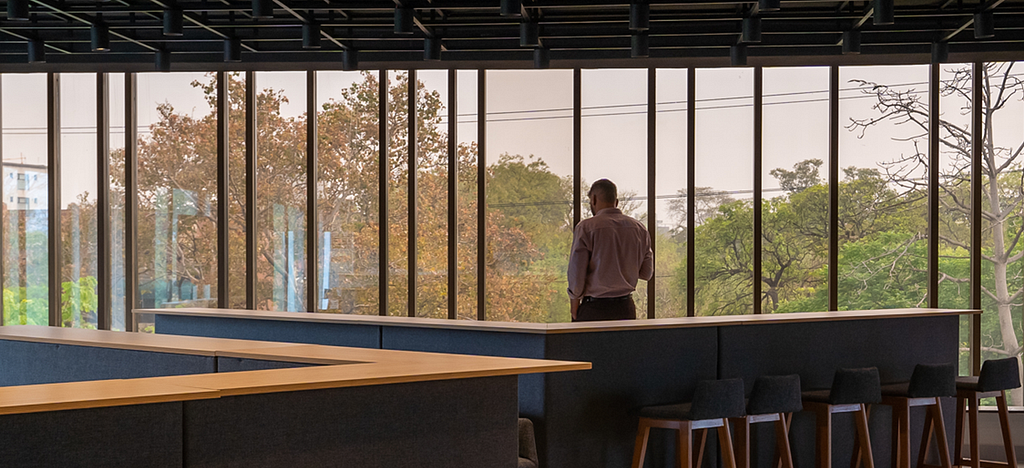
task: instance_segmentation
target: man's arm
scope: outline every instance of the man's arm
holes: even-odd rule
[[[590,261],[590,249],[583,237],[582,229],[578,225],[574,233],[573,240],[567,272],[568,287],[567,291],[570,301],[570,311],[573,318],[575,318],[578,307],[583,295],[586,278],[587,269]]]
[[[653,279],[654,269],[654,257],[650,242],[651,237],[646,231],[643,236],[647,240],[646,245],[646,252],[643,259],[638,276],[646,281],[650,281]]]

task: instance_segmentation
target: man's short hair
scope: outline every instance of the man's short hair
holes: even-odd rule
[[[614,183],[607,179],[601,179],[596,181],[592,184],[588,195],[593,195],[598,200],[605,203],[614,203],[617,199],[617,189]]]

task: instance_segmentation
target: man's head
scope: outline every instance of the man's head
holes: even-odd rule
[[[595,214],[601,210],[607,208],[617,207],[618,202],[617,195],[617,189],[614,183],[607,179],[600,179],[593,183],[588,193],[592,213]]]

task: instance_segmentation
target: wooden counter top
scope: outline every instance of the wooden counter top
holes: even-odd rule
[[[719,326],[728,326],[831,321],[905,318],[951,315],[980,314],[982,310],[936,309],[892,309],[857,311],[814,312],[777,314],[714,316],[577,323],[529,323],[439,319],[320,313],[282,312],[246,310],[197,308],[182,308],[178,309],[137,309],[132,312],[137,316],[149,314],[266,320],[278,320],[304,322],[337,323],[356,325],[380,325],[402,327],[470,330],[499,332],[543,334],[579,333],[621,330],[633,330]]]
[[[34,326],[2,326],[0,330],[0,340],[24,341],[132,350],[318,364],[314,367],[171,376],[136,379],[89,381],[66,383],[0,387],[0,415],[213,398],[236,395],[361,386],[591,369],[591,363],[429,353],[258,341],[160,335]]]

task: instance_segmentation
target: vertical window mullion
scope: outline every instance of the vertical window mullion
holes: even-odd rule
[[[657,116],[657,107],[656,68],[648,68],[647,97],[647,142],[648,188],[647,193],[648,207],[648,229],[651,247],[656,259],[657,250],[656,243],[657,232],[656,211],[656,155],[657,151],[656,140]],[[657,261],[653,261],[654,268],[651,280],[647,282],[647,319],[656,319],[656,306],[655,293],[657,269]]]
[[[228,79],[227,71],[217,72],[216,106],[217,118],[216,128],[217,160],[217,228],[217,267],[218,271],[217,302],[219,308],[229,308],[230,287],[229,260],[229,228],[228,224],[229,194],[229,160],[230,148],[229,135],[230,107]]]
[[[111,300],[111,239],[110,222],[111,216],[109,164],[110,156],[109,151],[110,119],[109,104],[109,78],[107,73],[99,72],[96,79],[97,119],[97,237],[97,327],[102,330],[110,330],[112,321]]]
[[[970,307],[979,311],[982,307],[982,225],[982,205],[983,175],[982,168],[984,123],[982,110],[985,63],[975,61],[972,72],[972,147],[971,170],[971,244],[970,273]],[[981,314],[971,315],[970,332],[970,358],[972,375],[979,376],[981,365]]]
[[[939,111],[940,85],[940,63],[933,63],[930,67],[928,93],[929,91],[928,154],[928,165],[927,169],[928,179],[927,195],[928,201],[928,222],[927,263],[928,267],[927,300],[928,308],[938,308],[939,284],[939,169],[939,130],[940,116]]]
[[[246,205],[245,224],[246,241],[245,251],[246,277],[245,281],[246,309],[256,309],[257,276],[256,272],[257,258],[257,169],[257,120],[256,97],[256,74],[252,71],[247,71],[245,80],[245,140],[246,187],[245,192]]]
[[[408,125],[407,140],[408,185],[407,190],[408,200],[407,227],[407,277],[408,317],[416,317],[416,298],[418,265],[417,258],[417,208],[416,204],[417,196],[417,118],[416,114],[417,84],[417,76],[416,69],[408,70],[407,93],[407,121]]]
[[[838,259],[839,241],[838,223],[839,213],[839,128],[840,124],[839,119],[839,65],[830,66],[829,91],[829,206],[828,234],[829,238],[828,281],[828,311],[834,311],[838,310],[838,273],[839,263]]]
[[[687,219],[686,227],[687,237],[687,243],[686,247],[687,253],[686,277],[687,291],[687,316],[692,318],[695,314],[695,240],[696,182],[695,178],[696,168],[696,69],[689,67],[687,81],[687,183],[686,187]]]
[[[318,150],[317,101],[317,79],[315,70],[308,70],[307,75],[307,121],[306,136],[307,170],[306,181],[307,185],[306,230],[306,262],[307,311],[314,312],[319,311],[319,294],[320,290],[317,260],[319,255],[318,250],[320,231],[317,208],[318,178]],[[323,268],[330,268],[326,263]]]
[[[388,228],[389,224],[388,215],[388,190],[389,160],[388,147],[389,143],[387,122],[388,114],[388,97],[389,93],[388,76],[388,70],[382,68],[379,72],[379,114],[378,118],[379,148],[378,160],[379,226],[379,266],[378,270],[379,286],[379,316],[386,316],[388,312],[388,286],[389,282],[388,255]]]
[[[752,254],[752,284],[753,314],[762,314],[762,219],[763,183],[762,174],[763,152],[763,68],[757,65],[754,69],[753,98],[753,189],[752,215],[753,219]]]
[[[48,109],[47,126],[48,186],[48,249],[49,269],[48,273],[49,321],[49,326],[61,326],[62,322],[61,305],[62,288],[61,277],[62,256],[61,241],[60,191],[61,187],[60,166],[60,74],[51,72],[47,74]]]
[[[573,229],[581,221],[582,205],[581,189],[582,187],[582,117],[581,113],[582,101],[582,72],[580,68],[574,69],[573,100]]]
[[[477,119],[478,141],[477,176],[478,189],[477,194],[478,198],[477,203],[478,225],[477,235],[478,239],[477,256],[477,277],[478,287],[477,294],[478,298],[477,317],[480,321],[486,320],[486,249],[487,245],[486,226],[487,209],[486,204],[486,81],[486,70],[480,69],[478,73],[478,114]]]

